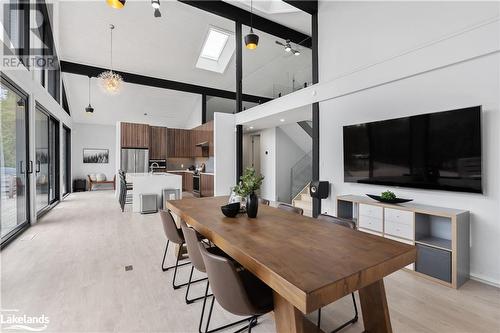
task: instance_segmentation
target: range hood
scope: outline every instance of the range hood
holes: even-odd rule
[[[209,147],[209,143],[208,141],[204,141],[199,143],[198,143],[194,146],[201,147]]]

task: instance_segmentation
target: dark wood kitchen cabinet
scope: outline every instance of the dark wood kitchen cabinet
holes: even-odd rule
[[[213,121],[210,121],[195,128],[191,130],[191,139],[193,150],[192,157],[206,157],[213,156],[214,151],[213,146]],[[205,145],[200,146],[201,142]]]
[[[209,197],[214,196],[214,177],[213,175],[203,174],[204,173],[200,174],[200,196],[203,197]]]
[[[150,148],[150,126],[146,124],[128,123],[122,122],[120,132],[121,130],[121,148],[143,148],[147,149]]]
[[[167,158],[167,127],[150,126],[150,159],[154,159],[163,160]]]
[[[191,192],[193,191],[193,173],[191,172],[184,172],[183,181],[183,183],[184,191]]]
[[[169,158],[176,157],[193,157],[193,153],[191,147],[191,130],[170,128],[167,131],[167,154]]]

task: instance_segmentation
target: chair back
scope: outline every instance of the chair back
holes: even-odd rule
[[[164,232],[168,240],[174,243],[179,244],[183,244],[184,240],[183,236],[181,232],[177,227],[173,217],[169,211],[164,210],[160,210],[160,216],[162,221]]]
[[[249,298],[242,281],[233,263],[229,259],[208,252],[204,245],[198,241],[198,247],[203,258],[211,289],[218,303],[226,310],[234,314],[244,316],[249,315],[253,315],[256,311]]]
[[[180,223],[183,232],[189,257],[193,266],[199,271],[206,272],[206,270],[204,262],[198,246],[199,241],[198,234],[195,229],[189,227],[182,219]]]
[[[269,200],[259,197],[259,204],[261,204],[269,206],[270,202]]]
[[[334,223],[338,225],[352,229],[356,229],[356,225],[354,221],[350,219],[342,218],[337,217],[325,214],[319,214],[317,218],[328,222]]]
[[[277,207],[277,208],[294,213],[301,215],[303,215],[303,209],[301,208],[290,205],[291,204],[280,203]]]

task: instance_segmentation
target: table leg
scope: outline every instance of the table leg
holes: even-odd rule
[[[305,317],[303,313],[299,310],[292,304],[278,294],[279,293],[274,292],[274,313],[276,329],[276,333],[301,333],[312,332],[321,333],[322,331],[315,325]]]
[[[385,291],[383,280],[382,279],[359,290],[359,293],[362,311],[365,332],[376,333],[391,333],[392,331],[387,301]]]

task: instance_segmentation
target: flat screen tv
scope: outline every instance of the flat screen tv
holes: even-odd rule
[[[449,111],[433,113],[347,126],[343,127],[344,163],[344,181],[358,183],[466,192],[482,193],[481,116],[481,106],[477,106]]]

